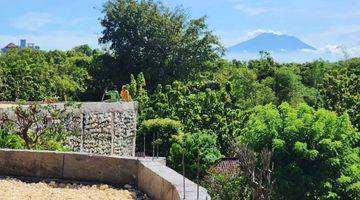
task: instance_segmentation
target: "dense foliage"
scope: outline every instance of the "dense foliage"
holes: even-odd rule
[[[250,190],[248,190],[246,178],[238,173],[236,169],[231,171],[221,171],[213,169],[209,169],[207,176],[204,179],[204,185],[208,190],[209,193],[212,197],[212,199],[217,200],[229,199],[230,200],[237,200],[250,199],[251,195]]]
[[[0,113],[0,147],[13,148],[19,148],[24,147],[28,149],[65,150],[64,145],[65,138],[70,134],[69,130],[73,114],[71,110],[80,105],[68,103],[61,107],[53,104],[35,104],[37,103],[29,105],[20,105],[13,107],[6,112]],[[72,128],[73,134],[78,131],[77,126]]]
[[[360,58],[355,58],[346,61],[340,62],[335,64],[334,68],[328,71],[324,76],[321,87],[320,92],[322,93],[323,97],[324,106],[329,109],[333,110],[339,113],[347,112],[351,117],[352,123],[360,129],[360,78]]]
[[[358,186],[360,182],[360,135],[351,124],[348,115],[337,116],[335,113],[322,109],[316,110],[304,104],[300,104],[296,109],[286,103],[282,103],[279,107],[270,104],[265,106],[259,106],[255,108],[239,137],[239,143],[244,144],[258,151],[265,147],[272,148],[274,152],[275,174],[277,183],[276,194],[279,199],[323,199],[336,198],[350,199],[359,198],[360,190]]]
[[[207,62],[216,60],[222,52],[222,48],[217,37],[208,29],[204,18],[194,19],[189,19],[185,12],[180,9],[172,10],[157,2],[144,0],[139,1],[133,0],[111,0],[106,3],[103,11],[105,15],[101,22],[104,29],[100,42],[105,44],[109,43],[111,48],[115,53],[117,59],[121,62],[121,67],[123,72],[138,73],[143,71],[151,87],[156,86],[157,83],[168,83],[174,80],[188,78],[196,72],[202,69]]]
[[[152,119],[144,121],[141,125],[138,131],[137,136],[138,145],[137,146],[140,151],[146,152],[147,155],[151,155],[165,157],[169,156],[169,150],[172,144],[176,137],[180,135],[182,131],[182,125],[180,122],[166,118],[167,119],[158,118],[156,119]]]
[[[181,173],[185,163],[185,175],[197,182],[197,171],[199,163],[199,175],[215,199],[248,199],[254,197],[255,188],[241,169],[236,169],[242,173],[215,173],[208,169],[216,164],[220,158],[237,156],[237,148],[245,145],[258,158],[266,147],[271,150],[274,169],[275,185],[271,194],[273,199],[360,199],[360,146],[359,142],[360,114],[360,58],[354,58],[333,63],[320,60],[301,64],[295,63],[277,63],[267,52],[261,52],[259,59],[247,61],[225,60],[220,57],[222,49],[217,38],[209,31],[203,18],[193,20],[187,17],[181,9],[172,10],[159,3],[148,0],[112,0],[104,5],[104,16],[101,21],[104,28],[100,42],[110,46],[109,50],[95,50],[86,45],[79,46],[69,51],[41,51],[28,49],[14,50],[0,56],[0,101],[9,101],[21,99],[32,101],[44,100],[48,97],[57,97],[61,100],[69,99],[83,101],[100,100],[106,89],[118,85],[127,85],[131,96],[139,103],[138,122],[137,151],[167,157],[169,165]],[[0,127],[0,147],[13,148],[31,148],[11,125],[2,123]],[[61,141],[53,131],[48,133],[41,148],[56,149],[57,144],[45,141]]]
[[[217,147],[216,136],[208,133],[196,132],[198,133],[187,134],[181,135],[175,143],[171,146],[169,160],[171,166],[175,169],[180,172],[183,168],[182,157],[184,155],[185,168],[185,172],[186,176],[194,180],[197,176],[197,169],[199,165],[199,176],[202,177],[205,175],[206,170],[214,164],[217,160],[221,158],[221,154]]]
[[[11,127],[2,124],[0,127],[0,148],[19,149],[25,147],[24,142],[18,135],[14,134],[11,133],[10,128]]]
[[[0,101],[9,100],[42,100],[48,97],[57,97],[60,99],[68,98],[69,99],[76,99],[78,94],[86,90],[86,81],[90,78],[87,71],[87,67],[91,62],[91,58],[79,53],[72,51],[65,52],[57,51],[46,52],[30,49],[25,49],[21,50],[15,49],[10,51],[6,54],[0,57]]]

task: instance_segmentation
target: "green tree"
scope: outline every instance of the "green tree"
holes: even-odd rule
[[[177,141],[171,146],[169,160],[171,166],[179,172],[183,171],[182,170],[182,155],[184,152],[185,164],[185,170],[186,176],[194,180],[196,178],[197,166],[197,160],[199,159],[200,174],[200,178],[206,174],[207,169],[214,164],[217,160],[223,157],[217,147],[216,137],[215,135],[203,132],[197,132],[195,133],[191,133],[183,134],[179,136]]]
[[[337,63],[336,62],[336,66],[330,71],[324,75],[323,83],[320,88],[320,92],[323,98],[325,108],[335,111],[340,114],[345,112],[349,114],[354,125],[359,129],[360,127],[360,87],[360,58],[355,58]]]
[[[101,22],[104,29],[100,42],[104,44],[110,43],[110,49],[113,50],[118,60],[122,61],[122,67],[129,69],[130,73],[136,74],[143,72],[149,82],[149,86],[153,88],[159,83],[170,83],[172,80],[188,78],[198,71],[203,70],[207,62],[216,60],[222,52],[223,49],[219,43],[218,38],[211,33],[207,28],[205,18],[193,19],[190,20],[184,12],[180,9],[171,10],[160,3],[149,0],[111,0],[106,3],[103,11],[105,15]]]
[[[86,87],[85,82],[90,78],[87,72],[86,67],[91,61],[89,57],[72,51],[66,52],[55,51],[47,52],[30,49],[13,49],[0,58],[0,100],[5,101],[11,101],[19,99],[35,101],[42,100],[46,97],[58,97],[63,100],[65,95],[75,100],[80,93],[85,91]]]
[[[324,76],[329,67],[329,64],[321,60],[317,60],[317,61],[306,63],[300,66],[302,79],[303,84],[308,87],[312,87],[317,88],[322,84]]]
[[[240,143],[247,145],[259,152],[264,148],[269,148],[273,149],[274,155],[273,160],[275,164],[276,193],[277,199],[353,199],[360,198],[360,189],[359,185],[360,181],[360,146],[359,148],[360,135],[352,125],[347,114],[338,116],[333,112],[322,109],[316,110],[304,104],[299,105],[296,109],[286,103],[282,103],[278,108],[273,105],[257,106],[251,115],[239,139]]]
[[[158,156],[167,157],[169,154],[170,148],[176,137],[178,137],[182,132],[183,128],[181,123],[175,120],[158,118],[156,119],[152,119],[144,121],[140,126],[137,136],[138,146],[138,151],[143,152],[145,147],[146,155],[151,155]]]
[[[260,81],[270,76],[274,76],[274,74],[275,70],[279,67],[278,65],[272,57],[270,53],[262,51],[260,51],[260,59],[256,60],[250,60],[248,63],[248,68],[254,70],[255,70],[256,73]]]
[[[290,102],[295,104],[300,102],[302,99],[302,94],[303,86],[301,82],[300,76],[297,75],[292,68],[284,67],[283,67],[276,70],[274,76],[274,90],[278,98],[279,102],[280,103],[285,101]]]
[[[77,46],[73,48],[74,51],[82,53],[88,56],[92,56],[94,52],[95,51],[96,53],[96,50],[93,50],[89,45],[86,44],[84,45]]]

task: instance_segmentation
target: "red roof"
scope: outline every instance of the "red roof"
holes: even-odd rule
[[[214,167],[216,171],[221,172],[228,171],[232,171],[237,169],[239,165],[239,163],[237,158],[224,158],[220,160],[215,167]]]
[[[18,46],[13,43],[10,43],[3,48],[6,48],[8,49],[13,48],[18,48]]]

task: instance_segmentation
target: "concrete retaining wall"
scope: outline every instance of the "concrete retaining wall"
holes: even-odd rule
[[[121,157],[96,155],[81,153],[70,153],[43,151],[17,150],[0,149],[0,176],[32,177],[41,178],[50,178],[83,181],[94,181],[106,183],[123,184],[131,184],[136,186],[155,200],[176,200],[183,199],[183,180],[182,176],[164,165],[162,159],[158,160],[149,158]],[[197,199],[197,185],[186,178],[186,200],[193,200]],[[205,189],[199,186],[199,199],[203,200],[210,199]]]

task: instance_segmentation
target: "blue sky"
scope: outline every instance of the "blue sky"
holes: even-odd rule
[[[340,51],[338,47],[343,45],[351,54],[360,55],[360,0],[354,0],[235,0],[163,0],[165,4],[172,7],[182,5],[193,18],[207,15],[210,28],[218,35],[225,46],[230,46],[255,36],[263,32],[270,32],[293,35],[322,51],[336,54]],[[10,42],[18,43],[19,38],[25,38],[30,42],[36,43],[46,50],[55,49],[67,50],[77,45],[86,43],[98,48],[97,40],[101,33],[101,27],[98,19],[102,17],[101,10],[104,0],[7,0],[1,0],[0,5],[0,47]]]

